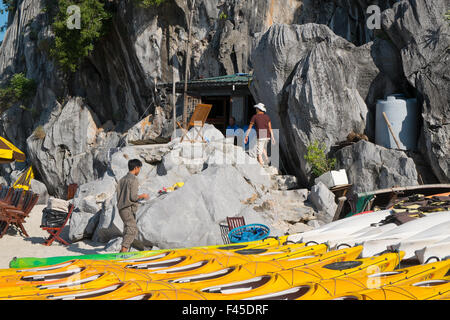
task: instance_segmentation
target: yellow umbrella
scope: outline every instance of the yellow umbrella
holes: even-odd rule
[[[31,166],[25,171],[24,171],[14,184],[13,187],[14,189],[18,189],[29,190],[31,180],[34,179],[34,174]]]
[[[9,141],[2,137],[0,137],[0,164],[10,163],[16,161],[20,162],[24,162],[26,158],[25,154],[11,143]]]

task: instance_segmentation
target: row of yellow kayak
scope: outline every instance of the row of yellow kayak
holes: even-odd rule
[[[204,249],[181,249],[151,254],[145,257],[117,261],[95,260],[74,260],[50,266],[26,269],[0,269],[0,299],[25,300],[66,300],[70,299],[107,300],[248,300],[352,299],[359,300],[450,299],[450,260],[398,269],[404,253],[387,253],[367,258],[358,258],[363,248],[359,246],[329,252],[325,244],[313,245],[286,243],[286,238],[280,240],[272,239],[247,245],[243,249],[238,246]]]

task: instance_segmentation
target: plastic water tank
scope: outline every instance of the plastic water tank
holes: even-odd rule
[[[383,116],[383,112],[385,113],[390,123],[394,133],[400,145],[400,150],[416,150],[418,137],[418,107],[416,99],[407,99],[401,94],[389,95],[386,100],[378,100],[376,108],[376,143],[387,148],[398,149],[397,145],[391,133]]]

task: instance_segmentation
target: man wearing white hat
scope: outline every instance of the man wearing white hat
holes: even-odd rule
[[[272,129],[270,117],[265,113],[266,111],[265,104],[259,103],[253,107],[257,108],[256,109],[256,113],[251,119],[249,127],[246,133],[244,143],[247,144],[249,135],[254,125],[257,133],[257,153],[258,161],[262,166],[264,165],[263,154],[267,162],[269,161],[267,153],[267,147],[268,143],[272,138],[272,145],[276,144],[275,143],[274,135]]]

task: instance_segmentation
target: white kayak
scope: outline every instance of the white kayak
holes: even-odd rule
[[[423,264],[429,263],[437,261],[441,261],[446,259],[450,259],[450,236],[446,238],[424,248],[416,251],[415,254],[420,263]]]
[[[384,219],[391,214],[391,210],[383,210],[350,217],[332,222],[313,230],[302,233],[292,235],[288,237],[288,241],[299,242],[306,242],[313,241],[318,243],[322,243],[347,236],[353,233],[368,227],[372,224],[377,223]]]
[[[388,249],[393,250],[400,250],[405,252],[404,259],[411,259],[415,257],[415,251],[422,249],[448,237],[450,234],[450,220],[427,229],[403,240],[400,242],[389,247]]]
[[[362,257],[370,257],[387,250],[388,246],[398,243],[405,239],[421,232],[436,225],[450,221],[450,210],[445,212],[440,212],[429,214],[425,217],[420,218],[403,224],[372,239],[358,243],[363,245]]]
[[[379,235],[398,227],[395,223],[389,223],[384,225],[378,226],[380,225],[372,226],[368,227],[353,233],[349,235],[344,235],[341,237],[329,240],[328,243],[330,249],[340,249],[346,247],[352,247],[359,243],[375,238]]]

